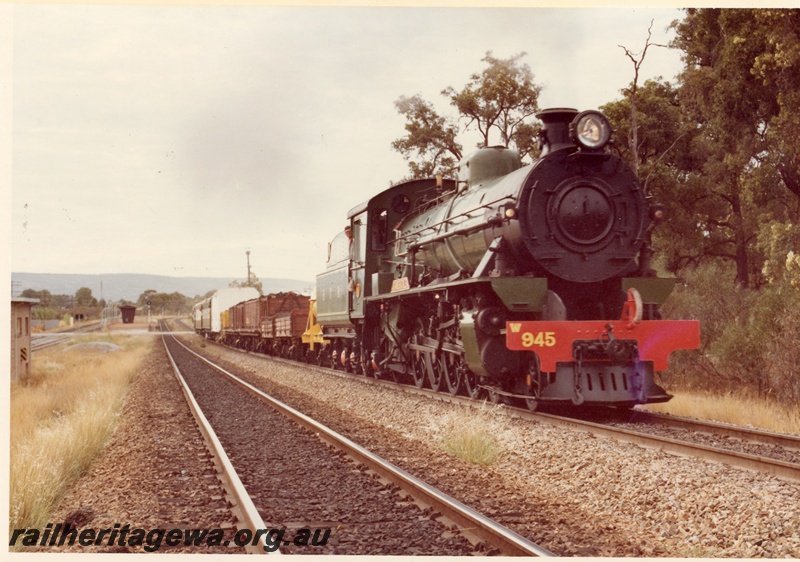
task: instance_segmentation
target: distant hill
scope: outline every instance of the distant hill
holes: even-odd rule
[[[149,290],[166,293],[178,292],[188,297],[203,295],[210,291],[228,287],[232,278],[196,277],[178,277],[138,274],[60,274],[22,273],[12,272],[12,286],[13,296],[18,296],[21,291],[28,289],[39,291],[46,290],[53,294],[74,295],[77,290],[83,287],[91,289],[93,296],[98,299],[103,298],[107,301],[125,300],[135,302],[144,291]],[[265,293],[291,291],[309,294],[315,282],[287,279],[260,278]]]

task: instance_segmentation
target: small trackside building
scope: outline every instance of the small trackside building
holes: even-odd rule
[[[11,299],[11,325],[10,329],[11,343],[11,361],[10,372],[11,380],[19,382],[29,376],[31,359],[31,332],[32,306],[38,303],[40,299],[19,297]]]

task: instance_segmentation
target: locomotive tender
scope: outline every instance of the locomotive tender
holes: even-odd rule
[[[654,380],[654,371],[666,369],[668,354],[676,350],[699,347],[698,322],[661,320],[658,310],[674,287],[674,280],[656,277],[650,266],[649,233],[663,212],[650,204],[630,167],[606,149],[612,129],[600,112],[569,109],[542,110],[541,157],[524,167],[515,151],[500,147],[482,148],[460,162],[458,180],[424,179],[397,184],[348,211],[348,228],[330,242],[326,270],[317,276],[315,321],[302,340],[309,344],[306,359],[368,375],[412,381],[417,385],[471,396],[516,397],[533,409],[545,403],[610,405],[624,407],[671,398]]]

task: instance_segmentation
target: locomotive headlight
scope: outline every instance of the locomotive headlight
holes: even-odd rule
[[[570,133],[572,138],[576,142],[583,148],[594,150],[602,149],[608,143],[611,133],[611,127],[609,121],[599,112],[590,110],[578,114],[570,125]]]

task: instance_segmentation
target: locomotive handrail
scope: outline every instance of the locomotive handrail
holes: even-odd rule
[[[421,248],[432,243],[439,242],[458,235],[466,235],[476,231],[483,230],[488,226],[490,226],[490,221],[485,221],[468,227],[464,227],[449,231],[419,242],[409,243],[408,246],[408,251],[415,252]]]
[[[505,200],[509,199],[513,200],[516,198],[512,195],[507,195],[498,199],[489,202],[457,215],[452,216],[445,220],[424,227],[419,230],[405,234],[402,234],[387,242],[390,244],[413,237],[419,236],[419,234],[427,230],[432,230],[447,224],[452,224],[456,218],[472,218],[470,214],[480,210],[488,208]],[[416,247],[421,247],[431,241],[440,241],[443,234],[424,242]],[[488,223],[484,222],[479,225],[475,225],[473,229],[478,230],[486,227]],[[444,234],[455,234],[459,232],[455,230]]]

